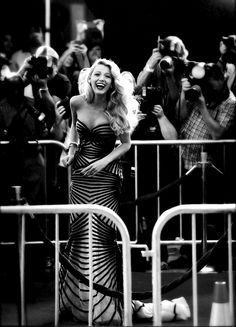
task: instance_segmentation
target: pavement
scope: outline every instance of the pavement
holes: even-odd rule
[[[25,290],[26,298],[26,316],[27,318],[26,325],[31,326],[54,326],[54,301],[55,297],[54,290],[54,268],[46,270],[40,257],[34,256],[34,260],[30,262],[30,258],[27,257],[29,262],[26,266],[26,286]],[[19,326],[18,303],[19,304],[17,276],[18,276],[17,267],[10,263],[15,261],[12,253],[10,252],[6,261],[1,267],[0,277],[1,301],[0,311],[1,315],[0,326]],[[223,280],[228,281],[228,276],[227,271],[215,272],[207,271],[198,273],[198,302],[199,326],[208,326],[210,317],[213,295],[214,282]],[[143,269],[143,271],[132,271],[132,292],[147,292],[152,290],[152,275],[150,269]],[[162,294],[162,299],[172,300],[174,298],[184,296],[192,311],[192,280],[191,278],[169,292]],[[162,271],[162,286],[167,285],[183,275],[186,269],[170,269]],[[192,326],[193,322],[192,317],[186,321],[175,321],[167,323],[163,323],[163,326]],[[64,320],[58,326],[73,326],[78,325],[78,321]],[[132,325],[147,326],[152,326],[152,321],[134,321]],[[145,302],[152,302],[151,298],[143,300]]]

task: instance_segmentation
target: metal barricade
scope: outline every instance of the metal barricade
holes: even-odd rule
[[[33,147],[36,145],[40,145],[42,150],[44,160],[43,171],[44,171],[43,176],[43,184],[44,192],[43,190],[42,200],[41,204],[60,204],[60,202],[53,201],[53,203],[49,201],[49,194],[55,194],[52,190],[50,192],[50,183],[52,183],[52,174],[49,167],[50,163],[48,157],[48,152],[50,153],[51,148],[60,151],[67,150],[66,146],[62,142],[55,140],[48,139],[46,140],[28,141],[26,146]],[[65,168],[65,174],[67,182],[63,187],[65,187],[65,199],[69,204],[69,187],[71,180],[71,168],[70,166],[67,168]],[[47,235],[49,230],[48,224],[49,222],[47,216],[45,215],[45,223],[44,230]],[[8,141],[0,141],[0,146],[7,147],[11,143]],[[43,242],[41,241],[35,240],[32,240],[25,243],[28,244],[39,244]],[[52,166],[55,170],[55,174],[57,174],[56,171],[58,168],[59,161],[54,163],[54,161]],[[9,200],[9,204],[15,203],[20,204],[15,197]],[[6,241],[4,242],[0,242],[0,244],[11,245],[13,241]],[[60,242],[65,243],[66,241],[66,237]],[[28,200],[26,197],[24,200],[27,204]],[[12,185],[13,189],[16,185]],[[58,183],[56,183],[58,187]],[[68,223],[69,225],[69,218]],[[15,191],[14,194],[15,196]]]
[[[160,179],[162,172],[160,165],[160,148],[164,147],[173,146],[178,147],[178,176],[175,178],[181,178],[182,170],[183,169],[182,165],[181,154],[183,146],[191,144],[192,145],[201,145],[203,155],[208,154],[204,150],[204,146],[212,145],[217,147],[222,145],[222,155],[221,155],[223,164],[225,165],[225,154],[227,146],[236,144],[236,140],[232,139],[224,139],[220,140],[147,140],[132,140],[132,146],[134,150],[133,159],[134,163],[135,185],[134,184],[135,192],[135,200],[139,198],[139,191],[143,185],[139,185],[138,180],[139,164],[138,159],[138,155],[140,146],[153,146],[154,150],[156,147],[156,158],[155,162],[149,162],[147,157],[146,159],[147,163],[147,170],[151,165],[156,166],[156,172],[157,170],[156,180],[153,178],[149,183],[155,183],[156,191],[161,190]],[[138,229],[140,216],[138,204],[134,207],[135,213],[135,239],[137,242],[138,236]],[[161,196],[156,196],[156,214],[155,216],[159,217],[161,213],[160,206],[161,208]],[[176,230],[176,237],[183,239],[182,218],[180,214],[179,223],[179,230]],[[201,161],[198,165],[202,165],[202,169],[203,173],[202,176],[203,196],[204,196],[205,184],[204,173],[207,162]],[[181,182],[178,187],[178,203],[172,206],[183,204],[182,193],[182,187]],[[206,236],[206,230],[203,230],[203,234],[206,243],[207,234]],[[204,203],[204,197],[203,199],[202,203]]]
[[[162,167],[160,167],[161,153],[160,152],[162,148],[171,147],[178,149],[178,164],[176,161],[178,172],[178,176],[175,177],[181,179],[182,167],[181,153],[182,147],[188,144],[199,144],[203,147],[209,145],[222,146],[222,161],[225,162],[225,151],[226,147],[236,143],[236,140],[224,140],[131,140],[132,148],[131,148],[133,156],[132,161],[132,172],[134,176],[134,181],[132,186],[132,192],[134,195],[130,202],[136,201],[139,197],[139,193],[143,186],[140,182],[138,176],[142,175],[140,163],[138,159],[141,146],[152,146],[154,150],[152,151],[154,156],[156,155],[155,162],[147,163],[156,169],[156,178],[151,178],[150,183],[157,192],[166,187],[165,185],[160,184],[160,178],[163,174]],[[142,217],[139,205],[133,205],[133,208],[130,209],[131,213],[126,216],[126,212],[120,215],[125,222],[129,221],[128,228],[130,235],[132,247],[148,250],[149,239],[140,241],[140,227],[143,217]],[[36,141],[29,141],[29,146],[32,145],[38,144],[42,146],[44,151],[45,165],[45,177],[47,174],[48,169],[47,150],[46,152],[47,147],[52,145],[65,150],[64,144],[55,140],[40,140]],[[163,199],[162,194],[158,196],[152,204],[153,217],[157,217],[164,211],[162,208]],[[212,240],[208,240],[207,231],[206,220],[203,213],[202,241],[203,254],[206,250],[206,247],[209,242],[213,242]],[[179,218],[178,227],[174,229],[175,237],[177,239],[183,240],[186,238],[183,232],[182,216],[180,213]],[[177,203],[173,203],[170,207],[177,205],[181,205],[183,203],[182,196],[182,185],[180,182],[176,193],[178,198]],[[71,179],[71,168],[68,166],[67,175],[67,191],[65,188],[65,193],[67,192],[68,203],[69,201],[69,187]],[[45,204],[49,204],[48,199],[49,193],[54,193],[48,191],[48,181],[46,176],[44,181],[45,193]],[[206,162],[202,162],[202,183],[203,187],[202,191],[204,197],[205,173]],[[49,221],[45,214],[45,231],[49,230]],[[9,144],[9,141],[0,141],[0,145],[4,145]],[[36,244],[41,242],[39,241],[30,241],[26,244]],[[66,236],[60,240],[61,244],[66,242]],[[151,223],[154,227],[155,219]],[[116,144],[120,144],[118,140]],[[205,203],[204,199],[201,203]],[[56,201],[52,203],[58,204]]]
[[[56,327],[58,325],[59,317],[59,294],[58,290],[59,280],[59,214],[63,214],[80,213],[85,212],[89,213],[89,223],[92,227],[92,214],[95,213],[105,215],[114,222],[120,233],[122,241],[123,267],[124,300],[124,326],[132,326],[131,289],[132,289],[131,282],[131,265],[130,242],[129,233],[126,226],[120,217],[112,210],[103,206],[92,204],[86,204],[82,205],[33,205],[0,206],[0,214],[15,214],[22,219],[20,224],[18,249],[20,249],[19,254],[19,259],[21,299],[21,306],[20,311],[21,321],[21,325],[25,325],[26,321],[25,298],[24,294],[25,274],[24,276],[25,258],[25,215],[27,214],[31,215],[36,214],[55,214],[55,320],[54,322]],[[92,228],[89,228],[89,253],[90,260],[89,283],[90,287],[89,296],[89,325],[92,326],[92,303],[93,293],[92,282],[93,278],[92,255]]]
[[[227,213],[228,241],[228,269],[229,291],[229,303],[231,315],[233,320],[234,304],[233,287],[233,274],[232,251],[232,232],[231,227],[232,213],[236,213],[236,204],[198,204],[194,205],[180,205],[165,211],[158,219],[154,227],[152,234],[152,249],[143,255],[152,257],[152,276],[153,298],[153,326],[161,326],[161,254],[160,256],[161,248],[161,233],[164,226],[168,221],[177,215],[182,214],[192,214],[187,217],[191,217],[192,221],[192,281],[193,303],[193,325],[198,327],[198,308],[197,285],[197,272],[196,239],[196,214],[201,213],[209,214],[216,213]],[[232,320],[232,326],[234,324]]]
[[[204,146],[207,145],[222,146],[222,161],[225,162],[225,147],[229,145],[236,144],[236,140],[230,139],[232,140],[223,139],[225,140],[131,140],[133,155],[132,161],[133,165],[134,181],[133,185],[134,191],[134,199],[130,202],[137,200],[139,197],[139,192],[142,187],[139,183],[138,177],[139,171],[139,167],[138,156],[141,146],[153,146],[153,149],[156,149],[156,161],[147,164],[156,166],[156,180],[153,178],[150,182],[158,192],[162,186],[160,183],[160,176],[163,174],[160,166],[160,148],[171,146],[178,148],[178,174],[177,178],[181,178],[182,168],[181,153],[183,145],[191,144],[195,145],[196,144]],[[129,229],[130,233],[134,231],[134,237],[131,236],[131,243],[133,247],[146,248],[147,244],[140,244],[139,239],[139,227],[141,218],[139,207],[138,205],[133,205],[133,213],[134,221],[132,227]],[[45,148],[50,145],[54,145],[62,149],[66,149],[63,143],[55,140],[40,140],[36,141],[28,141],[29,145],[33,145],[37,144],[42,145],[44,149],[45,165],[45,171],[47,171],[47,157]],[[156,208],[153,208],[155,212],[154,216],[160,216],[162,211],[161,209],[162,196],[156,196]],[[180,214],[179,221],[179,227],[176,231],[176,238],[184,240],[182,224],[182,217]],[[182,187],[181,183],[178,187],[178,203],[173,204],[172,206],[183,204],[182,197]],[[45,204],[48,204],[47,198],[48,194],[47,186],[48,182],[46,177],[44,181],[45,189]],[[68,166],[68,189],[67,191],[69,200],[69,187],[71,179],[71,168]],[[206,227],[205,225],[203,229],[204,249],[208,240],[207,241]],[[9,141],[0,141],[0,145],[5,145],[9,144]],[[205,166],[206,162],[202,162],[203,171],[205,171]],[[202,180],[203,186],[203,194],[204,192],[204,186],[205,180]],[[120,144],[118,140],[116,144]],[[128,218],[130,222],[130,217],[128,217]]]

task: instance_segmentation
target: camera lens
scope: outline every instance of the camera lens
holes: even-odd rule
[[[192,102],[196,101],[199,97],[201,93],[201,89],[200,86],[196,85],[195,85],[190,88],[190,89],[185,92],[185,99],[191,102]]]
[[[171,57],[170,56],[166,56],[164,57],[160,60],[159,65],[162,70],[165,70],[171,68],[173,64],[173,61]]]

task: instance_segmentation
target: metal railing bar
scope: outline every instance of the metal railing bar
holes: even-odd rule
[[[233,281],[233,262],[232,243],[232,231],[231,227],[232,219],[232,215],[230,212],[228,215],[228,263],[229,281],[229,301],[231,318],[232,326],[234,326],[234,296],[233,292],[234,288]]]
[[[161,214],[153,228],[152,237],[152,249],[151,254],[153,262],[152,271],[153,299],[153,326],[162,326],[161,317],[161,305],[160,307],[161,299],[161,265],[160,254],[161,250],[160,245],[161,232],[165,224],[172,218],[180,214],[188,214],[195,215],[198,213],[226,213],[231,214],[236,212],[236,204],[235,203],[231,204],[196,204],[180,205],[167,210]],[[231,275],[232,273],[232,250],[233,249],[229,248],[228,253],[231,257],[229,260],[229,270],[230,292],[230,296],[229,300],[231,309],[234,307],[233,298],[233,280]],[[232,246],[232,236],[230,231],[228,234],[228,243],[231,248]],[[196,308],[194,308],[194,325],[198,325],[198,317],[196,317]],[[193,301],[194,305],[196,306],[196,295],[194,290],[193,297],[195,298]],[[232,229],[231,223],[231,219],[228,222],[228,229]],[[193,239],[192,247],[196,245]],[[195,264],[192,257],[192,264]],[[195,284],[194,289],[197,288]]]
[[[197,265],[196,246],[196,214],[192,214],[191,216],[192,220],[191,224],[192,230],[192,283],[193,303],[193,320],[194,326],[197,326],[198,324],[198,307],[197,302],[198,304],[197,281]]]
[[[54,313],[54,322],[55,326],[57,326],[59,321],[59,253],[60,249],[59,244],[59,213],[55,214],[55,304],[54,308],[55,312]]]
[[[123,259],[123,301],[124,312],[123,323],[124,326],[132,326],[132,296],[131,289],[132,291],[131,266],[131,257],[130,240],[129,233],[125,224],[123,221],[114,211],[109,208],[94,204],[69,204],[67,205],[32,205],[0,206],[0,213],[5,214],[15,214],[19,215],[30,214],[60,214],[71,213],[75,212],[78,213],[87,212],[90,214],[95,213],[105,215],[114,222],[121,235],[123,243],[122,249]],[[55,324],[58,323],[56,319]]]

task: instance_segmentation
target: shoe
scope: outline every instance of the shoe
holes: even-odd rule
[[[153,315],[153,303],[144,303],[140,301],[136,300],[133,300],[132,302],[133,306],[133,313],[135,318],[140,319],[152,319]]]
[[[176,304],[175,310],[176,318],[174,319],[179,320],[186,320],[191,317],[191,314],[189,306],[187,303],[187,302],[184,297],[180,297],[172,300],[172,302]]]
[[[161,316],[162,322],[168,322],[176,320],[187,320],[191,315],[189,307],[184,297],[179,297],[181,298],[176,298],[171,301],[167,300],[165,300],[161,301]],[[132,301],[133,305],[134,315],[135,318],[140,319],[146,319],[151,320],[153,317],[153,303],[144,303],[140,301],[136,300]]]

